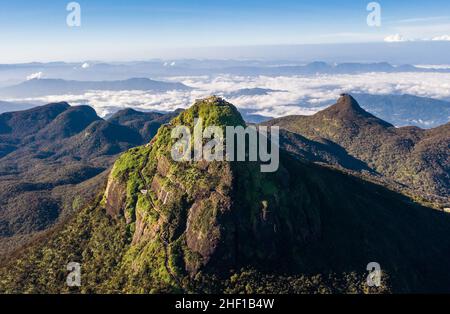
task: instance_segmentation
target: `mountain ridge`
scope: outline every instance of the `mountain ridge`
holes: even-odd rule
[[[441,197],[448,198],[450,194],[450,187],[448,183],[450,179],[450,164],[447,153],[450,145],[450,132],[447,124],[434,129],[421,129],[417,127],[408,127],[396,128],[390,124],[366,112],[359,106],[354,98],[346,94],[341,97],[336,104],[311,116],[290,116],[272,120],[262,124],[267,125],[277,125],[286,130],[303,136],[312,141],[324,139],[331,141],[345,149],[349,154],[365,163],[374,171],[384,176],[421,192],[428,197],[434,195]]]
[[[52,95],[82,94],[90,91],[113,90],[111,91],[130,90],[161,92],[172,90],[189,90],[189,87],[181,83],[156,81],[146,78],[133,78],[125,80],[109,81],[74,81],[59,79],[41,79],[29,80],[16,85],[0,88],[0,97],[9,98],[39,97],[43,96]]]
[[[154,130],[170,119],[171,114],[148,114],[142,115],[141,125],[126,125],[127,120],[132,119],[126,113],[122,115],[122,121],[108,122],[97,116],[94,109],[88,106],[70,106],[66,101],[37,107],[23,111],[0,114],[0,254],[11,251],[57,224],[89,202],[96,194],[107,174],[108,169],[113,163],[118,154],[132,147],[147,143],[153,136]],[[146,126],[151,125],[150,131]]]

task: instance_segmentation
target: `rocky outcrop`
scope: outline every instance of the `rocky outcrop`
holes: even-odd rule
[[[187,274],[194,275],[200,271],[219,271],[250,263],[264,264],[280,260],[280,256],[294,254],[289,246],[307,243],[320,235],[320,220],[311,208],[297,199],[297,185],[283,167],[276,176],[260,173],[259,163],[207,162],[175,162],[170,155],[171,144],[170,131],[176,125],[181,124],[193,127],[193,118],[200,115],[205,122],[243,124],[242,119],[234,106],[221,99],[213,97],[198,102],[167,125],[162,127],[150,145],[127,153],[116,163],[116,167],[121,169],[123,184],[118,183],[117,179],[111,178],[106,193],[106,206],[108,213],[115,217],[123,212],[133,232],[132,241],[135,250],[145,251],[149,246],[158,247],[164,254],[167,273],[172,274],[178,271],[180,276]]]
[[[105,197],[104,195],[105,203],[105,208],[107,213],[111,216],[115,218],[123,214],[126,197],[126,187],[119,180],[115,179],[110,176],[105,192]]]

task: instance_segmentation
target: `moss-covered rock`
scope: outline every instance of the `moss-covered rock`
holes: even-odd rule
[[[284,169],[274,175],[261,173],[258,162],[214,162],[197,161],[176,162],[170,157],[170,150],[175,141],[170,137],[172,128],[179,125],[185,125],[193,129],[195,118],[203,118],[204,127],[212,125],[226,127],[246,124],[234,106],[217,97],[211,97],[198,102],[160,129],[151,145],[145,148],[133,149],[121,156],[112,170],[106,194],[106,207],[113,213],[122,212],[117,209],[122,207],[127,224],[133,224],[134,233],[131,251],[138,257],[133,262],[133,269],[149,264],[154,268],[167,271],[167,283],[177,283],[179,275],[195,276],[199,271],[215,272],[253,263],[259,267],[277,261],[281,254],[294,254],[288,249],[286,239],[293,239],[289,244],[304,244],[306,239],[312,239],[320,233],[320,221],[316,212],[307,208],[299,208],[295,186],[289,187],[289,173]],[[165,258],[155,259],[153,254],[146,259],[142,251],[158,248]]]

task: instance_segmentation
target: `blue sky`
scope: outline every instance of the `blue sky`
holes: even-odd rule
[[[396,41],[418,41],[450,37],[450,0],[380,1],[382,21],[381,27],[369,27],[366,22],[368,1],[353,0],[327,1],[280,0],[276,1],[256,0],[197,0],[146,0],[109,1],[105,0],[80,0],[82,25],[78,28],[69,28],[66,24],[66,5],[71,1],[61,0],[0,0],[0,63],[33,61],[76,60],[124,60],[172,57],[194,56],[197,47],[237,47],[241,46],[383,42],[387,38]]]

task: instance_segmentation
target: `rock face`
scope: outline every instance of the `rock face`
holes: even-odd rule
[[[427,270],[430,259],[444,265],[450,258],[447,253],[450,239],[436,241],[437,234],[447,233],[448,217],[441,217],[380,187],[325,168],[301,161],[281,151],[279,169],[273,173],[262,173],[259,162],[199,161],[174,161],[170,151],[177,140],[171,137],[172,130],[179,125],[187,126],[193,135],[195,118],[202,118],[204,128],[211,126],[245,126],[244,121],[234,106],[217,97],[210,97],[196,102],[193,106],[162,126],[150,144],[132,149],[122,155],[114,164],[101,206],[116,224],[126,224],[128,242],[123,244],[123,257],[117,265],[117,273],[105,283],[118,282],[127,291],[138,291],[144,287],[166,291],[189,290],[199,279],[215,278],[232,281],[236,270],[255,269],[262,274],[323,274],[334,272],[344,274],[349,271],[360,274],[371,260],[382,261],[387,272],[396,278],[396,283],[400,288],[404,279],[410,285],[433,284],[434,276],[409,279],[409,273],[419,266]],[[343,95],[336,106],[323,113],[321,117],[331,123],[328,131],[339,136],[332,123],[337,121],[350,127],[357,135],[361,124],[357,121],[363,121],[374,129],[392,127],[362,110],[350,96]],[[408,263],[398,254],[398,247],[405,247]],[[212,288],[211,284],[205,284],[200,290]],[[345,278],[345,285],[351,285],[351,279]],[[405,263],[401,271],[397,267],[398,263]],[[342,157],[352,161],[343,151]],[[418,256],[417,251],[428,253]],[[437,227],[430,230],[429,223]]]
[[[106,188],[105,195],[105,201],[106,199],[105,206],[106,212],[112,217],[116,218],[123,213],[123,206],[126,199],[126,192],[122,184],[116,180],[110,179]]]
[[[174,264],[168,267],[167,272],[186,272],[192,276],[201,271],[228,269],[250,263],[268,264],[280,260],[281,256],[293,254],[289,244],[304,244],[320,235],[320,221],[313,209],[300,206],[294,190],[299,187],[289,180],[289,174],[284,168],[276,174],[261,174],[258,162],[233,163],[229,162],[207,161],[176,162],[171,158],[170,150],[174,142],[170,137],[172,128],[181,124],[193,127],[193,120],[201,116],[206,125],[233,126],[245,124],[234,106],[214,96],[197,102],[193,107],[182,113],[168,125],[163,126],[150,146],[131,150],[118,160],[112,172],[106,193],[105,204],[108,213],[116,217],[123,210],[128,223],[134,226],[133,245],[144,248],[154,244],[167,254],[165,260],[173,260]]]

